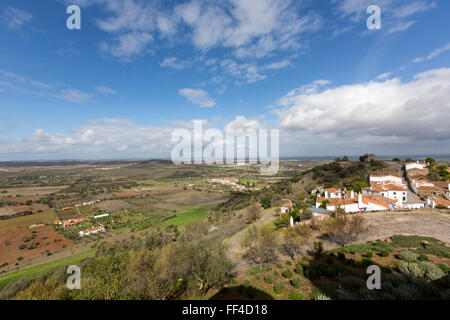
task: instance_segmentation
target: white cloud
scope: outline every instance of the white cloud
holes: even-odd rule
[[[170,153],[171,144],[170,138],[173,127],[141,126],[128,119],[100,119],[102,120],[91,121],[77,128],[70,132],[50,134],[41,128],[35,130],[33,134],[21,140],[10,141],[0,140],[0,154],[3,159],[65,159],[69,158],[84,159],[126,158],[139,157],[145,158],[158,157],[167,157]]]
[[[182,60],[178,60],[178,58],[174,57],[166,57],[160,64],[160,66],[165,67],[167,67],[181,70],[182,69],[188,68],[191,64],[191,62]]]
[[[280,119],[280,127],[288,129],[318,135],[333,134],[341,137],[348,136],[349,143],[357,137],[365,137],[374,141],[382,137],[392,137],[412,143],[429,140],[439,141],[450,140],[450,128],[448,124],[450,120],[450,69],[437,69],[416,75],[412,81],[404,83],[398,78],[382,81],[375,81],[320,90],[294,90],[277,103],[283,108],[276,111]]]
[[[441,48],[439,48],[430,53],[428,56],[424,57],[419,57],[414,59],[413,62],[418,63],[418,62],[422,62],[426,60],[431,60],[444,53],[448,51],[450,51],[450,43],[448,43],[448,44]]]
[[[392,33],[405,31],[415,24],[415,21],[407,21],[403,22],[400,22],[396,23],[389,28],[387,32],[388,33]]]
[[[436,4],[435,2],[431,2],[429,3],[425,1],[416,1],[407,4],[404,6],[397,8],[393,10],[393,16],[396,18],[403,18],[408,17],[417,13],[428,11],[428,10],[436,8]]]
[[[292,62],[289,60],[281,60],[283,61],[274,62],[264,65],[260,68],[263,70],[275,70],[284,68],[292,65]]]
[[[89,101],[91,99],[91,95],[90,94],[73,89],[64,89],[58,94],[53,94],[49,95],[59,99],[64,100],[68,102],[76,102],[76,103]]]
[[[0,69],[0,85],[12,92],[32,96],[47,97],[59,99],[68,102],[75,102],[77,103],[90,101],[93,95],[76,89],[64,87],[58,84],[50,84],[42,81],[38,81],[3,69]],[[1,80],[2,76],[4,80]]]
[[[26,23],[32,20],[33,16],[32,14],[24,10],[15,8],[11,6],[9,6],[4,12],[3,16],[3,20],[5,21],[10,29],[17,29],[19,28]]]
[[[115,95],[116,93],[117,92],[113,89],[106,86],[98,86],[94,88],[96,91],[102,94],[104,94]]]
[[[147,46],[153,39],[152,35],[148,33],[134,31],[129,33],[122,34],[116,37],[114,43],[110,43],[104,42],[100,43],[100,49],[104,52],[121,59],[125,61],[129,61],[137,56],[150,52],[147,48]]]
[[[183,96],[190,102],[194,104],[196,104],[202,107],[212,107],[216,105],[216,103],[213,99],[209,97],[209,94],[205,90],[197,89],[184,88],[179,90],[179,94]]]
[[[392,73],[393,72],[385,72],[387,73],[380,74],[380,75],[376,77],[376,80],[385,80],[391,77]]]
[[[259,69],[257,65],[253,64],[246,63],[240,64],[230,59],[225,59],[227,60],[222,61],[220,65],[226,73],[235,77],[239,79],[235,82],[238,84],[247,83],[253,83],[267,78],[267,76],[259,73]]]

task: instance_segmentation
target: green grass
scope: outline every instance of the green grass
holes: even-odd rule
[[[173,218],[167,220],[162,223],[163,227],[171,225],[177,226],[177,227],[185,225],[192,222],[199,222],[205,219],[208,212],[208,208],[206,207],[201,207],[197,208],[185,208],[181,210],[179,210],[176,214],[177,216]]]
[[[43,273],[52,269],[59,268],[79,263],[82,260],[86,258],[94,255],[95,249],[90,250],[74,256],[73,256],[42,264],[7,274],[4,276],[0,277],[0,291],[4,289],[10,282],[16,281],[23,277],[29,277],[29,278],[37,276]]]

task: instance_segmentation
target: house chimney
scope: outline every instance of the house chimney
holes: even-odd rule
[[[358,207],[361,208],[363,204],[362,199],[362,195],[360,192],[358,195]]]
[[[325,198],[328,198],[328,191],[325,190]]]
[[[350,198],[354,198],[354,192],[352,189],[350,196]]]

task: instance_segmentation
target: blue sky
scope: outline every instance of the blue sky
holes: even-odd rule
[[[170,153],[170,133],[177,127],[190,127],[193,119],[203,119],[207,126],[222,129],[279,128],[281,133],[280,155],[288,156],[354,155],[369,151],[386,154],[450,153],[449,105],[450,97],[450,23],[448,17],[450,2],[442,0],[404,1],[329,0],[311,1],[270,0],[182,1],[99,0],[50,1],[5,0],[0,3],[0,160],[38,159],[168,157]],[[81,5],[82,30],[68,30],[66,8],[71,3]],[[368,30],[366,26],[368,4],[377,4],[381,7],[382,30]]]

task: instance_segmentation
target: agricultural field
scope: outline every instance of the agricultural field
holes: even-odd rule
[[[54,215],[52,211],[47,211],[43,212],[37,213],[12,218],[10,219],[0,220],[0,231],[13,230],[19,228],[26,228],[34,224],[52,224],[55,219]]]
[[[19,228],[14,230],[0,231],[0,265],[3,266],[9,264],[13,264],[20,261],[30,259],[43,254],[49,255],[61,249],[72,245],[72,241],[66,239],[57,233],[55,231],[52,227],[46,226],[38,226],[31,228]]]

